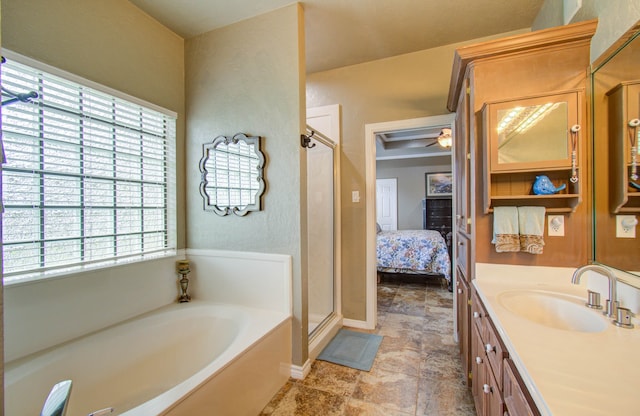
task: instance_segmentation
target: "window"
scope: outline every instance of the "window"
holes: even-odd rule
[[[42,71],[43,64],[27,66],[10,59],[2,65],[2,99],[4,103],[14,94],[35,92],[38,96],[25,102],[18,100],[2,106],[2,128],[5,162],[2,167],[3,238],[3,270],[6,282],[16,281],[27,274],[135,257],[175,249],[175,115],[139,101],[99,86],[55,70],[56,75]]]

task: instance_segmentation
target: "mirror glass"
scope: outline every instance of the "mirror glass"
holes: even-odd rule
[[[569,155],[567,143],[568,111],[566,102],[549,102],[540,104],[525,106],[515,106],[511,108],[497,110],[498,158],[498,164],[525,163],[567,159]]]
[[[631,120],[640,118],[640,40],[636,26],[635,30],[624,36],[618,44],[622,46],[609,56],[601,60],[601,64],[596,66],[592,74],[593,105],[594,171],[593,183],[594,205],[594,260],[599,263],[632,273],[640,276],[640,228],[635,224],[635,220],[640,219],[640,191],[632,185],[633,159],[638,163],[640,159],[631,156],[638,151],[638,130],[629,125]],[[636,166],[639,176],[640,169]]]
[[[249,137],[242,133],[238,133],[232,137],[224,136],[218,136],[212,142],[203,144],[203,155],[200,161],[200,169],[202,176],[200,192],[204,200],[204,209],[212,211],[219,215],[224,216],[232,213],[241,217],[251,211],[259,211],[261,207],[261,197],[265,188],[263,173],[265,159],[260,147],[260,136]]]

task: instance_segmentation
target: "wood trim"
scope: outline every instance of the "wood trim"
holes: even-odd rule
[[[511,36],[499,39],[458,48],[455,52],[447,104],[447,108],[452,112],[456,111],[459,95],[468,65],[476,60],[502,57],[524,51],[546,48],[556,45],[574,43],[589,42],[594,34],[597,26],[597,20],[595,19],[569,25],[541,30],[525,34]]]

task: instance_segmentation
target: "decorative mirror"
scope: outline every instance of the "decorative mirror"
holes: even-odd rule
[[[222,136],[216,137],[212,142],[203,144],[203,155],[200,161],[200,169],[202,176],[200,187],[200,192],[204,200],[204,210],[213,211],[222,217],[232,213],[239,216],[244,216],[250,211],[261,211],[261,197],[265,188],[263,173],[265,159],[261,149],[261,136],[249,137],[242,133],[238,133],[232,137]]]

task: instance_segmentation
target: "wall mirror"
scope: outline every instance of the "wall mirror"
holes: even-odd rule
[[[640,118],[640,93],[635,85],[640,84],[640,22],[615,45],[613,52],[595,62],[592,77],[594,158],[593,156],[594,232],[594,260],[599,263],[640,276],[640,228],[634,222],[640,218],[640,191],[631,184],[640,182],[631,178],[634,163],[640,162],[637,157],[638,131],[629,125],[631,120]],[[630,277],[630,283],[636,285],[640,284],[640,280]],[[628,227],[620,227],[624,220]]]
[[[204,200],[204,209],[222,216],[233,214],[244,217],[248,212],[261,210],[261,197],[265,188],[263,173],[265,159],[261,149],[261,138],[257,136],[249,137],[241,132],[231,137],[225,136],[218,136],[210,143],[203,144],[203,155],[200,161],[200,169],[202,176],[200,187],[200,192]]]
[[[577,93],[566,93],[537,97],[525,98],[503,102],[489,103],[484,111],[491,147],[491,170],[496,171],[539,168],[565,167],[570,165],[572,146],[570,128],[577,123]]]

